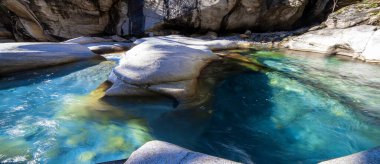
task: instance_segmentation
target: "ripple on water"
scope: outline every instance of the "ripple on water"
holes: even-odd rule
[[[81,62],[39,71],[35,71],[0,80],[0,153],[0,162],[64,163],[69,160],[75,163],[94,163],[127,158],[130,153],[149,140],[156,139],[168,141],[193,150],[246,163],[265,163],[269,161],[273,163],[312,163],[356,152],[380,145],[379,103],[380,97],[380,68],[377,66],[341,60],[333,57],[327,58],[294,54],[290,55],[261,51],[257,52],[243,52],[252,58],[251,60],[271,69],[261,72],[247,70],[229,75],[215,85],[211,100],[191,110],[172,111],[173,101],[166,98],[103,98],[105,85],[98,86],[104,82],[115,63],[108,61],[99,61]],[[258,70],[258,66],[252,67],[253,70]]]

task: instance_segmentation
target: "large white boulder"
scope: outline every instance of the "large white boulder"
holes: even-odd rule
[[[210,62],[218,58],[218,56],[214,55],[210,49],[206,46],[198,44],[183,44],[185,43],[171,41],[164,37],[156,38],[137,40],[139,44],[130,50],[124,55],[119,64],[113,71],[109,79],[114,85],[105,93],[112,96],[121,95],[135,96],[138,95],[148,95],[151,93],[159,93],[171,96],[180,101],[184,100],[195,95],[196,91],[197,79],[202,69]]]
[[[294,38],[293,38],[285,44],[285,47],[294,50],[307,51],[321,53],[334,54],[350,56],[354,58],[358,58],[370,62],[380,62],[380,55],[378,52],[380,49],[380,33],[377,26],[363,25],[344,29],[325,29],[314,31],[309,32]]]
[[[195,98],[197,91],[198,78],[203,70],[210,62],[219,58],[210,50],[229,49],[235,49],[247,44],[243,42],[224,40],[215,40],[211,41],[191,38],[174,35],[176,36],[155,37],[139,39],[134,43],[137,45],[130,50],[124,55],[119,64],[110,75],[109,79],[113,84],[111,88],[107,90],[106,95],[111,96],[144,96],[156,93],[163,94],[174,98],[182,103]]]
[[[88,48],[78,44],[69,43],[65,44],[59,43],[2,43],[0,46],[0,74],[2,74],[25,70],[41,67],[51,66],[66,63],[72,62],[80,60],[93,58],[97,56],[88,49]]]

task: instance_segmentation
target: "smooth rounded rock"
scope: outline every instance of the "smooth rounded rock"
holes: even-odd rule
[[[380,62],[380,55],[378,52],[380,49],[380,44],[379,40],[380,36],[380,33],[377,26],[363,25],[353,27],[344,29],[323,29],[309,32],[291,39],[284,46],[292,50],[296,50],[313,52],[331,54],[335,54],[348,56],[370,62]]]
[[[113,84],[111,88],[107,90],[106,95],[111,96],[119,96],[123,95],[128,96],[141,96],[150,95],[150,93],[158,93],[173,97],[180,102],[188,102],[196,96],[198,89],[198,78],[205,67],[212,61],[219,59],[211,50],[232,48],[233,49],[241,46],[241,42],[226,40],[204,40],[185,37],[174,35],[176,36],[155,37],[139,39],[135,41],[136,46],[134,47],[125,54],[117,67],[115,67],[109,79]]]
[[[126,164],[138,164],[147,163],[162,164],[175,163],[198,164],[222,164],[220,163],[227,164],[239,164],[236,162],[232,161],[212,156],[196,152],[180,147],[176,145],[161,141],[156,140],[148,142],[131,154],[131,155],[125,163]]]
[[[129,50],[130,48],[134,46],[134,44],[133,43],[123,42],[99,42],[97,43],[92,43],[84,44],[84,46],[88,47],[91,51],[97,54],[103,54],[120,52]]]
[[[96,57],[98,56],[91,52],[88,48],[78,44],[74,44],[70,43],[66,44],[58,43],[4,43],[0,45],[0,74],[10,73],[13,72],[30,69],[67,63]]]
[[[86,37],[82,36],[80,37],[75,38],[68,40],[67,40],[62,43],[69,43],[86,44],[94,43],[105,42],[110,42],[114,41],[111,39],[107,39],[99,37]]]

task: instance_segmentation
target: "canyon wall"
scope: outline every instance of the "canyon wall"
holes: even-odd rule
[[[81,36],[114,35],[124,36],[132,34],[140,34],[144,32],[154,31],[171,28],[184,32],[205,32],[209,31],[220,32],[230,32],[250,30],[259,31],[289,30],[313,21],[321,20],[330,9],[330,0],[59,0],[2,0],[0,3],[0,15],[3,19],[0,22],[7,30],[13,34],[14,39],[21,41],[57,41]]]

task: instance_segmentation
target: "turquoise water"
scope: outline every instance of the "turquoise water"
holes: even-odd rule
[[[116,64],[112,61],[90,61],[66,65],[40,71],[34,71],[2,79],[0,85],[0,163],[28,162],[41,163],[93,163],[125,158],[136,148],[149,140],[150,136],[144,133],[145,129],[144,122],[117,109],[109,109],[103,111],[107,106],[96,100],[100,95],[95,92],[90,96],[85,97],[106,80],[109,73]]]
[[[150,97],[146,98],[102,98],[106,85],[102,84],[117,61],[89,61],[29,72],[8,77],[2,77],[0,83],[0,163],[30,162],[39,163],[94,163],[127,158],[133,151],[146,142],[153,139],[164,140],[197,151],[245,163],[312,163],[353,153],[380,145],[380,73],[380,66],[345,60],[340,58],[301,54],[293,52],[289,55],[264,51],[240,51],[252,61],[262,65],[268,69],[258,72],[254,66],[228,70],[223,76],[211,75],[202,77],[203,81],[216,81],[215,86],[209,89],[210,100],[188,110],[173,110],[176,103],[167,98]]]

